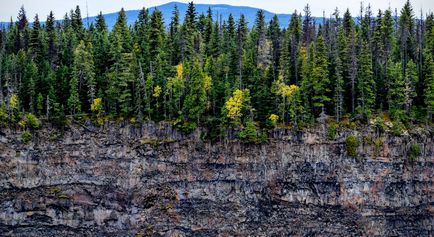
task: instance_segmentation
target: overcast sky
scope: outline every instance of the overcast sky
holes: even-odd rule
[[[329,16],[337,6],[341,13],[348,7],[355,16],[359,12],[361,0],[307,0],[303,1],[299,0],[246,0],[242,1],[238,0],[198,0],[194,3],[204,3],[215,4],[219,3],[257,7],[276,13],[291,13],[296,9],[300,12],[308,2],[310,4],[313,15],[318,16],[322,16],[324,10]],[[53,11],[57,19],[63,18],[64,14],[79,4],[82,11],[82,16],[86,16],[86,0],[0,0],[0,21],[9,21],[11,16],[15,22],[18,9],[24,4],[28,18],[32,19],[37,12],[41,19],[45,19],[51,9]],[[95,16],[100,10],[104,13],[110,13],[119,11],[122,6],[127,10],[133,10],[145,7],[150,7],[159,5],[172,1],[158,0],[87,0],[87,7],[89,16]],[[378,9],[385,9],[390,6],[392,9],[396,8],[400,9],[404,4],[406,0],[363,0],[365,6],[370,2],[375,14]],[[434,10],[434,0],[411,0],[412,4],[417,16],[419,16],[421,8],[425,13]],[[188,1],[178,0],[178,2],[190,2]]]

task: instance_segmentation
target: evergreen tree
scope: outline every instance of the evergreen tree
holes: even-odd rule
[[[314,19],[312,18],[309,4],[307,4],[304,9],[304,13],[305,13],[302,27],[303,35],[303,42],[305,46],[309,47],[314,39],[315,38],[314,31],[315,30]]]
[[[73,76],[70,81],[70,95],[67,102],[68,102],[68,107],[69,109],[71,114],[74,115],[81,112],[81,103],[79,98],[78,85],[78,81],[77,77]],[[38,106],[38,109],[41,109],[41,106]],[[38,100],[40,100],[39,97]]]
[[[372,67],[372,59],[369,48],[368,43],[364,40],[363,40],[361,52],[360,57],[358,77],[357,87],[358,95],[358,113],[362,115],[365,118],[369,118],[371,115],[375,105],[375,82],[373,78]]]
[[[426,78],[424,94],[424,101],[426,105],[427,117],[427,122],[431,122],[433,121],[434,109],[434,61],[432,56],[427,54],[426,59],[426,69],[427,67],[426,74]],[[434,31],[434,26],[433,29]]]
[[[194,61],[186,73],[188,78],[185,85],[187,91],[185,99],[183,106],[183,113],[186,120],[194,123],[199,124],[200,119],[206,109],[208,100],[207,96],[207,92],[209,89],[212,82],[210,77],[204,74],[202,70],[198,61]]]
[[[112,112],[120,111],[123,116],[128,116],[133,110],[133,98],[132,87],[135,77],[135,60],[132,52],[131,39],[131,35],[127,25],[127,21],[124,9],[120,10],[117,21],[110,36],[110,48],[112,59],[112,65],[108,73],[109,84],[106,92],[109,100],[109,105]]]
[[[79,40],[84,39],[84,30],[82,18],[81,13],[81,11],[78,5],[77,4],[75,11],[71,11],[71,25],[74,31],[77,35],[77,37]]]
[[[157,9],[155,9],[151,17],[151,25],[149,41],[150,47],[150,54],[151,60],[155,62],[155,60],[157,56],[163,49],[165,37],[163,17],[161,12]]]
[[[170,58],[171,65],[174,66],[179,64],[181,55],[180,50],[180,44],[179,40],[180,36],[180,32],[179,25],[180,25],[179,20],[179,11],[176,5],[172,13],[173,15],[171,19],[170,27],[169,32],[169,40],[170,47],[169,45],[170,54],[169,58]]]
[[[416,86],[418,83],[418,77],[416,64],[411,60],[410,60],[407,65],[405,72],[405,77],[404,81],[405,85],[405,91],[404,89],[405,95],[405,110],[408,116],[411,111],[414,100],[417,95],[416,92]]]
[[[26,49],[28,48],[29,38],[29,34],[28,21],[24,7],[25,6],[22,6],[19,11],[17,19],[15,31],[16,31],[16,35],[14,41],[14,52],[17,52],[21,49]]]
[[[242,13],[241,15],[237,25],[237,40],[238,60],[238,74],[239,76],[237,85],[238,84],[239,88],[243,88],[243,65],[244,47],[247,39],[248,31],[247,23],[244,15]]]
[[[57,53],[58,55],[56,43],[57,41],[57,35],[55,29],[55,19],[54,15],[52,11],[50,11],[50,13],[47,18],[46,23],[46,30],[48,38],[48,54],[47,56],[52,69],[54,69],[57,62]]]
[[[74,62],[72,71],[73,73],[73,77],[76,77],[76,79],[81,88],[87,88],[87,98],[89,105],[93,103],[93,101],[96,97],[96,89],[95,74],[94,63],[92,53],[92,44],[85,45],[84,41],[81,41],[77,47],[74,52]]]
[[[403,70],[404,73],[408,62],[413,59],[414,59],[415,41],[414,37],[415,33],[414,19],[413,10],[409,0],[407,0],[401,12],[398,25],[399,25],[398,32],[399,36],[398,37],[398,44],[399,48],[395,48],[399,53],[402,64]]]
[[[329,86],[330,80],[329,82],[328,67],[328,58],[324,41],[323,37],[319,36],[316,41],[315,46],[312,50],[314,53],[312,73],[313,93],[313,105],[315,109],[320,109],[323,113],[327,104],[331,100],[329,96],[330,90]]]
[[[270,25],[268,31],[268,36],[271,41],[271,55],[272,73],[273,81],[277,80],[278,72],[278,68],[280,63],[279,58],[280,60],[281,44],[281,36],[279,19],[278,19],[277,15],[274,15],[273,19],[271,20]]]
[[[37,14],[34,19],[32,30],[30,35],[29,46],[29,47],[31,51],[31,58],[37,62],[39,63],[42,62],[43,58],[43,47],[41,37],[41,27],[38,16]]]
[[[402,72],[402,63],[396,63],[388,62],[389,67],[388,70],[389,78],[391,79],[390,84],[390,88],[388,97],[390,98],[390,111],[395,119],[402,120],[403,118],[405,106],[405,83]]]

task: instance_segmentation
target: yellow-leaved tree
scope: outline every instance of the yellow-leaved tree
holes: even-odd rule
[[[100,125],[102,125],[104,122],[102,116],[101,116],[103,112],[103,106],[102,99],[100,98],[95,98],[92,103],[91,106],[91,111],[96,114],[97,123]]]
[[[248,111],[250,107],[250,94],[248,89],[242,90],[238,89],[233,92],[232,98],[231,96],[226,102],[224,108],[224,113],[226,117],[237,123],[240,122],[241,117],[244,115],[243,112]]]
[[[283,82],[283,79],[280,75],[279,80],[276,81],[274,86],[275,90],[275,94],[276,94],[281,97],[281,101],[279,105],[279,108],[281,116],[282,121],[285,122],[286,116],[288,112],[290,113],[290,117],[294,117],[291,115],[294,113],[294,109],[292,103],[293,102],[296,95],[299,92],[300,88],[296,85],[288,85]]]

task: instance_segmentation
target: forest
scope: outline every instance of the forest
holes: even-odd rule
[[[19,126],[30,130],[40,126],[40,119],[63,127],[70,119],[90,119],[101,125],[108,120],[127,120],[131,122],[168,121],[187,132],[199,127],[209,128],[215,134],[227,127],[244,128],[239,137],[249,139],[256,136],[255,129],[265,129],[279,126],[299,129],[317,124],[323,118],[339,123],[366,124],[392,123],[396,129],[432,124],[434,109],[434,14],[421,12],[418,17],[408,0],[400,10],[387,9],[376,12],[369,6],[360,8],[360,14],[352,16],[348,9],[342,14],[337,9],[319,24],[315,23],[308,4],[302,12],[294,12],[287,27],[282,30],[277,16],[266,23],[263,10],[258,10],[253,28],[249,28],[243,14],[236,20],[232,15],[225,19],[217,19],[211,9],[205,14],[197,14],[193,1],[189,5],[184,21],[180,23],[180,12],[175,6],[169,27],[163,21],[162,13],[156,8],[151,14],[146,8],[142,9],[135,24],[128,26],[124,9],[120,10],[115,26],[109,30],[101,12],[94,23],[84,26],[79,6],[59,20],[51,13],[43,21],[37,15],[30,20],[22,6],[16,19],[0,29],[0,126]]]

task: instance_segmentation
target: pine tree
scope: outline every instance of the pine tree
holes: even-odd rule
[[[155,62],[157,60],[155,60],[157,56],[163,49],[165,37],[164,25],[162,13],[157,9],[156,8],[152,14],[151,19],[150,25],[151,23],[150,35],[149,39],[150,49],[150,54],[151,60]]]
[[[181,55],[182,61],[184,61],[190,59],[195,53],[197,49],[195,40],[197,36],[196,34],[197,26],[197,13],[193,2],[188,3],[188,8],[186,13],[184,22],[181,29],[181,37],[180,41],[181,41],[180,45],[181,49]]]
[[[290,81],[297,84],[299,80],[300,75],[300,71],[298,61],[299,47],[302,37],[302,28],[301,15],[297,15],[297,11],[295,11],[292,15],[290,24],[288,29],[290,48],[290,67],[291,76]]]
[[[29,47],[31,51],[31,58],[35,61],[39,63],[41,63],[43,59],[43,46],[41,40],[41,27],[38,16],[37,14],[34,19],[32,30],[30,36]]]
[[[415,97],[417,96],[416,91],[416,86],[418,83],[418,77],[416,64],[411,60],[410,60],[407,65],[404,82],[405,84],[405,91],[404,89],[405,95],[405,110],[408,116],[411,111],[414,101]]]
[[[36,83],[38,80],[38,68],[36,64],[32,61],[28,63],[25,71],[25,75],[24,84],[26,92],[26,96],[25,103],[28,103],[28,107],[30,112],[34,113],[36,104],[35,102],[36,96]]]
[[[81,103],[79,98],[78,85],[78,80],[76,76],[73,76],[70,81],[70,95],[67,102],[68,103],[68,107],[70,111],[71,115],[74,115],[81,112]],[[40,106],[38,106],[39,108],[37,109],[40,109]]]
[[[415,35],[414,17],[412,8],[409,0],[407,0],[402,10],[399,18],[398,37],[398,46],[400,47],[395,49],[400,52],[399,53],[403,69],[403,74],[408,62],[414,59],[415,41],[414,35]]]
[[[244,15],[242,13],[241,15],[237,25],[237,40],[238,60],[238,76],[239,74],[238,82],[239,88],[243,88],[243,65],[244,47],[247,39],[248,31],[247,23]]]
[[[369,119],[371,115],[375,105],[375,82],[373,77],[372,68],[372,59],[369,48],[368,42],[363,39],[362,47],[360,55],[359,68],[357,85],[358,99],[358,107],[357,109],[358,113],[362,115],[365,119]]]
[[[313,93],[313,105],[315,109],[319,109],[323,113],[327,104],[331,100],[329,96],[330,90],[329,86],[330,80],[329,82],[328,68],[329,64],[328,63],[328,58],[324,41],[323,37],[319,36],[315,44],[314,48],[311,49],[314,53],[312,73]]]
[[[299,55],[299,63],[301,72],[300,83],[300,92],[302,102],[302,106],[304,109],[303,113],[300,114],[302,124],[303,123],[310,123],[313,118],[313,99],[312,101],[313,95],[313,78],[312,80],[313,63],[314,59],[313,54],[313,50],[310,50],[310,55],[308,55],[306,47],[301,47]]]
[[[131,89],[135,78],[135,63],[136,61],[132,52],[131,39],[131,35],[127,25],[127,21],[124,9],[121,9],[116,23],[110,36],[110,46],[112,61],[113,62],[108,75],[109,79],[109,85],[106,92],[109,98],[110,104],[110,110],[114,112],[118,111],[118,107],[123,116],[129,116],[133,109],[133,94]]]
[[[96,84],[96,88],[99,88],[99,91],[95,91],[101,99],[106,96],[104,94],[107,89],[106,77],[106,73],[110,67],[109,62],[110,58],[106,56],[110,47],[107,26],[105,20],[101,12],[100,12],[96,18],[95,31],[92,44],[94,64],[95,80]]]
[[[280,63],[279,58],[280,60],[280,56],[281,48],[280,50],[281,44],[281,36],[279,19],[278,19],[277,15],[274,15],[273,19],[271,20],[270,25],[268,31],[268,37],[270,38],[271,42],[271,55],[272,73],[273,81],[277,80],[278,72],[278,68]]]
[[[77,35],[77,37],[79,40],[84,39],[84,30],[82,18],[81,13],[81,11],[78,5],[77,4],[75,11],[71,12],[71,24],[74,31]]]
[[[211,78],[203,73],[198,61],[194,61],[187,72],[186,88],[187,92],[183,105],[183,113],[186,120],[192,123],[199,124],[200,119],[206,109],[208,100],[207,96],[207,92],[211,84]]]
[[[22,6],[19,11],[16,24],[16,35],[14,45],[15,52],[17,52],[21,49],[26,49],[28,48],[29,38],[29,34],[28,21],[24,7],[25,6]]]
[[[72,69],[73,77],[76,77],[79,85],[84,88],[85,86],[87,89],[87,100],[90,106],[93,102],[96,97],[96,86],[95,75],[94,62],[92,52],[92,44],[85,45],[84,41],[80,41],[78,46],[74,52],[74,63]]]
[[[175,7],[172,13],[173,14],[171,20],[169,32],[169,40],[168,40],[170,45],[169,48],[170,52],[169,53],[169,59],[172,66],[178,65],[180,61],[181,54],[180,49],[180,41],[179,43],[180,35],[180,29],[179,24],[180,26],[179,19],[179,11],[177,7],[177,5],[175,5]]]
[[[426,57],[426,61],[425,66],[427,70],[426,71],[425,85],[424,96],[424,101],[426,105],[427,117],[427,122],[431,122],[433,121],[434,109],[434,63],[433,56],[427,53]],[[434,32],[434,28],[433,26],[433,30]]]
[[[389,96],[390,100],[390,111],[395,119],[402,120],[403,118],[405,106],[405,83],[402,72],[402,63],[396,63],[388,62],[389,67],[388,70],[389,78],[391,79],[390,84]]]
[[[46,23],[46,30],[48,38],[48,60],[50,64],[52,69],[54,69],[57,62],[57,59],[58,55],[56,41],[57,43],[57,35],[55,29],[55,19],[54,15],[52,11],[50,11],[50,13],[47,18]]]
[[[309,47],[314,39],[315,37],[315,30],[314,19],[312,18],[309,4],[307,4],[304,9],[304,13],[305,13],[303,22],[302,26],[303,36],[303,42],[306,47]]]

